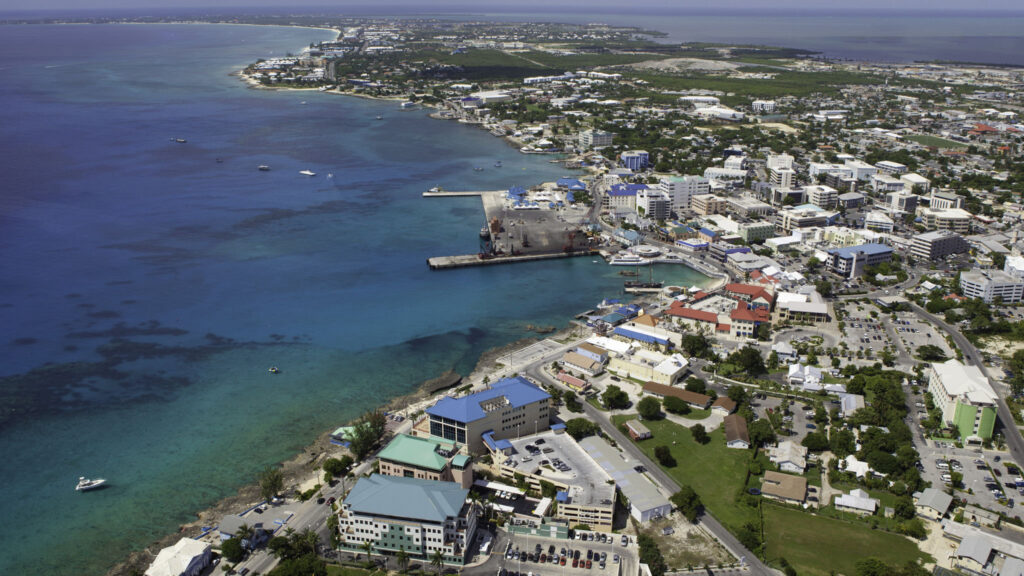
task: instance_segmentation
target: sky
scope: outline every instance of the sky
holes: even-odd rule
[[[139,11],[181,8],[186,9],[205,8],[209,11],[223,12],[241,8],[262,8],[270,12],[293,13],[308,12],[315,8],[333,12],[355,11],[366,13],[376,9],[390,13],[399,9],[413,13],[426,13],[438,11],[491,12],[554,12],[579,9],[598,10],[608,13],[624,10],[636,13],[638,4],[619,0],[301,0],[296,1],[280,0],[0,0],[0,12],[48,10],[70,13],[108,9]],[[854,3],[844,0],[716,0],[713,11],[754,9],[760,11],[781,9],[792,11],[835,11],[908,12],[922,10],[927,12],[952,11],[976,15],[1011,12],[1024,12],[1024,4],[1019,0],[982,0],[968,4],[961,0],[859,0]],[[688,9],[709,10],[709,3],[705,0],[645,0],[642,5],[646,12],[680,12]]]

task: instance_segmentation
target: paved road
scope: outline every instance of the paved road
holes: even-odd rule
[[[964,363],[976,365],[990,381],[995,381],[982,360],[982,355],[976,348],[960,331],[916,304],[911,303],[911,307],[915,313],[933,323],[951,336],[955,344],[965,354]],[[1009,409],[1002,396],[997,394],[998,417],[1003,426],[1005,441],[1014,461],[1019,463],[1024,462],[1024,440],[1016,426]]]
[[[581,402],[583,410],[590,420],[600,425],[606,434],[635,459],[643,464],[650,474],[668,493],[673,494],[679,490],[679,485],[654,462],[650,459],[611,423],[606,413],[595,408],[587,402]],[[747,549],[712,516],[706,511],[698,523],[719,540],[732,554],[746,562],[750,569],[748,573],[757,576],[776,576],[778,572],[770,568],[759,560],[756,555]],[[552,360],[545,359],[530,364],[524,371],[535,380],[556,386],[560,385],[554,381],[541,368]]]

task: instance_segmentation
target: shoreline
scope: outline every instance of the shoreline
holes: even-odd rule
[[[105,576],[129,576],[145,571],[161,549],[172,545],[183,537],[194,538],[201,535],[203,527],[215,527],[224,515],[245,510],[261,501],[258,482],[250,481],[238,487],[234,494],[223,497],[211,505],[195,513],[196,520],[180,525],[177,532],[167,534],[138,550],[132,552],[106,571]],[[306,489],[313,486],[321,477],[319,466],[327,457],[339,457],[348,450],[329,442],[332,430],[325,430],[292,457],[280,463],[284,476],[284,486],[283,493]],[[481,385],[484,377],[492,374],[495,370],[497,359],[510,352],[543,339],[570,336],[574,326],[571,320],[562,328],[552,333],[520,338],[505,345],[491,348],[482,352],[470,374],[463,378],[458,387],[470,385],[475,388]],[[408,417],[423,409],[438,399],[452,392],[453,388],[448,388],[431,393],[426,388],[442,374],[421,381],[412,392],[397,396],[374,408],[379,410],[405,412]],[[351,425],[357,419],[352,419],[344,424]]]
[[[195,519],[179,526],[178,532],[170,533],[129,554],[106,571],[106,576],[125,576],[144,571],[162,548],[172,545],[184,536],[192,538],[202,535],[202,527],[215,527],[224,515],[244,510],[260,502],[258,482],[248,481],[239,486],[233,494],[221,498],[209,506],[195,512]],[[330,442],[331,430],[325,430],[293,456],[279,464],[284,474],[284,493],[304,490],[314,485],[320,478],[319,466],[326,458],[342,456],[347,450]],[[469,374],[462,379],[459,387],[470,386],[475,389],[483,384],[483,378],[499,373],[497,359],[508,353],[544,339],[563,339],[571,336],[577,326],[569,318],[562,327],[551,333],[539,333],[524,327],[524,336],[504,345],[488,349],[481,353]],[[420,381],[414,390],[391,399],[373,409],[403,412],[409,417],[451,392],[451,387],[431,393],[426,388],[442,374]],[[379,96],[335,90],[322,90],[318,87],[267,86],[252,78],[243,69],[228,74],[239,77],[250,89],[308,92],[319,92],[386,102],[403,102],[406,98],[394,96]],[[290,27],[341,33],[334,29],[292,25],[197,22],[168,22],[163,24],[192,24]],[[684,265],[709,278],[708,289],[716,289],[728,282],[728,274],[721,270],[722,276],[711,276],[688,264]],[[436,114],[444,107],[436,104],[416,103],[420,107],[434,109],[428,116],[438,120],[453,120]],[[523,145],[507,134],[500,137],[508,144],[517,148]],[[594,173],[590,167],[584,167],[583,172]],[[354,423],[354,418],[345,425]]]

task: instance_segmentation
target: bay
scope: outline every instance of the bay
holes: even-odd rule
[[[99,574],[133,551],[193,520],[195,513],[252,480],[259,469],[290,457],[319,434],[451,368],[467,374],[482,351],[529,335],[526,324],[563,326],[573,315],[622,290],[617,270],[589,258],[439,272],[427,269],[427,257],[475,252],[483,219],[478,199],[423,199],[420,192],[437,184],[449,189],[496,189],[551,180],[571,173],[542,159],[521,154],[482,130],[399,110],[397,104],[309,92],[252,90],[231,74],[255,59],[286,55],[335,33],[299,28],[214,25],[93,25],[85,26],[9,26],[0,30],[0,130],[4,184],[0,197],[0,339],[5,361],[0,367],[0,456],[8,479],[0,509],[1,574]],[[659,267],[657,274],[673,284],[703,283],[707,278],[683,267]],[[109,490],[77,494],[73,484],[82,476],[109,478]]]

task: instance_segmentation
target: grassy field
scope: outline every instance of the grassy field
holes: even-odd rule
[[[659,445],[668,445],[678,466],[665,470],[681,485],[690,485],[701,498],[706,508],[721,522],[732,530],[738,530],[745,522],[757,522],[756,510],[736,504],[737,497],[742,489],[751,456],[751,451],[726,448],[722,427],[709,434],[711,440],[703,446],[695,442],[689,429],[665,420],[643,422],[653,434],[653,438],[637,444],[652,460],[655,447]],[[612,419],[617,426],[628,420],[636,419],[636,415],[618,415]]]
[[[902,564],[925,556],[912,541],[904,537],[879,531],[874,531],[863,525],[815,516],[796,510],[769,505],[764,507],[765,524],[763,529],[768,537],[767,553],[769,561],[773,563],[784,557],[803,576],[827,576],[835,573],[854,574],[856,561],[869,557],[875,557],[889,564]]]
[[[814,93],[833,93],[838,91],[838,86],[850,84],[880,84],[879,78],[869,75],[844,72],[805,72],[787,71],[780,72],[771,80],[766,80],[731,78],[696,73],[685,76],[673,76],[644,73],[637,76],[648,82],[650,88],[678,90],[700,88],[734,93],[738,96],[757,97],[805,96]]]
[[[908,135],[906,139],[920,144],[926,146],[944,149],[961,148],[965,148],[968,146],[962,143],[930,135]]]

